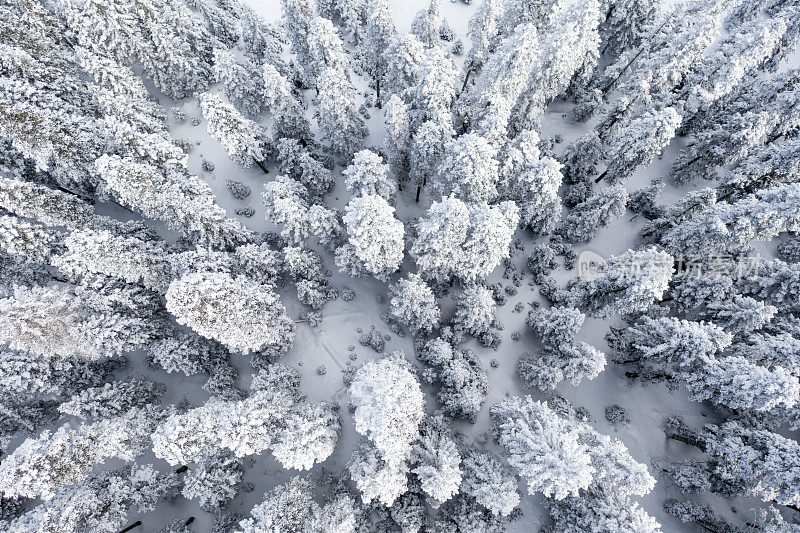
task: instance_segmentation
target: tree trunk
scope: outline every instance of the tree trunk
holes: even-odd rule
[[[90,205],[96,204],[94,198],[88,197],[84,195],[71,190],[56,184],[54,187],[55,189],[65,193],[75,196],[84,201]]]
[[[462,85],[461,92],[463,93],[466,88],[468,82],[474,66],[474,60],[471,60],[466,73],[465,78]]]
[[[141,520],[138,520],[120,531],[119,533],[125,533],[132,530],[133,529],[142,525],[142,524]]]
[[[380,90],[380,75],[377,75],[375,79],[376,87],[376,105],[378,109],[382,109]]]
[[[190,517],[185,521],[184,525],[187,526],[193,523],[195,519],[195,517]]]
[[[269,174],[269,171],[263,161],[257,160],[254,157],[253,159],[254,161],[265,174]]]
[[[422,186],[418,185],[416,193],[416,196],[415,203],[418,203],[420,198],[421,187]]]
[[[188,466],[184,465],[182,466],[180,466],[175,472],[176,474],[180,474],[185,472],[188,470]]]
[[[595,179],[595,183],[598,183],[604,179],[608,172],[608,170],[605,170],[602,174]]]

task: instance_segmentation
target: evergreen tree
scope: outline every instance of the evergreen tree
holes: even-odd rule
[[[66,252],[53,259],[52,263],[60,270],[75,278],[90,274],[99,274],[120,279],[128,283],[140,284],[149,289],[162,293],[166,291],[173,276],[170,253],[163,242],[142,240],[136,237],[120,236],[106,230],[99,231],[79,230],[71,233],[63,240]]]
[[[558,501],[549,501],[548,505],[555,533],[564,533],[572,531],[627,533],[661,533],[661,526],[655,519],[642,509],[636,503],[620,502],[599,497],[571,497]]]
[[[285,531],[289,533],[301,533],[305,531],[304,526],[310,519],[317,505],[313,499],[313,486],[310,482],[299,477],[292,477],[287,483],[277,486],[265,495],[265,500],[253,508],[251,512],[252,517],[241,522],[240,526],[243,533],[256,533],[264,531]]]
[[[19,496],[49,500],[58,495],[59,489],[84,481],[90,474],[94,466],[112,458],[118,458],[124,461],[131,461],[141,454],[147,446],[150,434],[162,415],[158,408],[134,409],[123,416],[103,420],[90,424],[82,424],[74,428],[67,423],[52,433],[47,429],[37,438],[29,438],[14,450],[0,465],[0,489],[5,495],[13,497]]]
[[[727,422],[718,427],[711,427],[707,437],[707,449],[710,456],[712,473],[721,485],[719,490],[731,495],[748,493],[766,502],[773,502],[783,505],[797,506],[799,498],[797,489],[798,477],[797,450],[798,442],[768,431],[745,428],[734,422]]]
[[[518,222],[518,210],[512,202],[503,202],[496,206],[481,204],[468,205],[456,198],[446,197],[440,202],[434,202],[417,224],[417,237],[410,250],[423,277],[438,281],[446,281],[455,276],[465,281],[474,281],[490,274],[503,258],[508,257],[508,248]]]
[[[435,369],[435,375],[441,386],[437,396],[444,413],[449,416],[467,419],[474,422],[484,402],[488,391],[488,377],[485,369],[476,355],[464,349],[456,349],[448,342],[438,338],[428,342],[418,354],[418,358]]]
[[[535,132],[525,131],[516,137],[513,144],[507,147],[504,154],[505,163],[500,167],[500,198],[507,200],[512,200],[519,206],[521,222],[536,233],[544,234],[552,231],[561,217],[561,203],[558,192],[562,182],[561,164],[549,157],[542,157],[538,147],[539,137]]]
[[[64,414],[75,416],[82,419],[93,418],[109,418],[124,415],[134,409],[143,409],[152,404],[158,404],[167,389],[163,384],[153,382],[145,379],[135,378],[123,381],[115,381],[102,386],[85,389],[74,395],[67,401],[59,405],[59,411]]]
[[[143,346],[153,335],[153,326],[147,322],[155,306],[152,296],[130,288],[110,287],[97,291],[85,286],[70,288],[62,286],[53,287],[15,288],[13,295],[0,300],[0,337],[11,349],[27,351],[37,355],[69,357],[78,355],[91,359],[119,356],[124,352]]]
[[[343,155],[350,155],[362,147],[365,128],[362,118],[358,115],[355,89],[341,70],[327,66],[320,74],[317,85],[319,91],[319,95],[316,100],[319,126],[324,137],[330,140],[332,148],[337,152]]]
[[[647,29],[662,12],[664,8],[660,0],[614,0],[605,3],[606,12],[602,14],[599,30],[601,39],[601,54],[607,57],[617,57],[628,49],[639,45]]]
[[[321,198],[335,186],[335,179],[330,171],[296,140],[289,138],[282,138],[276,144],[277,153],[276,155],[282,172],[303,184],[313,198]]]
[[[376,195],[381,197],[390,202],[394,199],[395,191],[395,184],[389,177],[389,166],[384,164],[381,156],[370,150],[362,150],[354,155],[352,164],[341,172],[345,177],[345,184],[352,194],[361,196]]]
[[[425,419],[420,428],[420,436],[413,448],[413,461],[418,465],[411,470],[416,475],[420,482],[422,490],[427,496],[432,506],[437,508],[457,493],[462,482],[462,473],[460,468],[461,456],[446,421],[443,417],[436,416]]]
[[[482,286],[477,285],[468,287],[458,296],[457,308],[453,318],[453,323],[456,330],[466,331],[476,337],[480,338],[490,333],[491,328],[495,325],[497,319],[496,314],[496,304],[494,300],[492,291]]]
[[[89,476],[86,480],[71,487],[62,488],[55,492],[52,498],[42,503],[13,521],[8,526],[10,531],[41,531],[51,533],[80,530],[86,528],[103,533],[114,533],[122,527],[130,508],[134,508],[141,513],[152,511],[160,500],[174,492],[177,481],[175,473],[161,474],[150,465],[137,465],[118,470],[107,471]],[[82,502],[77,507],[74,502]]]
[[[445,147],[444,157],[438,169],[436,186],[443,196],[454,196],[468,202],[489,202],[497,197],[498,163],[494,157],[495,151],[487,141],[481,137],[473,134],[466,134],[449,141]]]
[[[438,41],[439,37],[439,29],[441,20],[440,9],[440,0],[429,0],[427,8],[420,9],[413,18],[411,25],[411,33],[426,47],[434,47]]]
[[[625,188],[620,185],[615,185],[599,191],[593,196],[575,206],[565,219],[561,232],[568,241],[575,242],[588,242],[594,238],[598,230],[608,225],[616,218],[623,214],[628,200],[628,194]]]
[[[570,495],[575,496],[590,486],[595,470],[592,464],[587,445],[579,442],[578,427],[569,423],[543,404],[534,401],[529,397],[521,398],[513,397],[494,406],[491,411],[495,437],[509,454],[509,463],[517,469],[527,484],[529,494],[542,492],[546,497],[561,500]]]
[[[166,306],[180,324],[188,326],[204,337],[218,340],[230,349],[246,353],[259,350],[269,345],[292,345],[294,338],[294,327],[278,297],[269,287],[241,276],[235,278],[223,272],[195,272],[174,280],[166,293]]]
[[[419,425],[424,413],[424,398],[412,367],[401,352],[396,352],[380,359],[367,362],[356,373],[349,390],[355,409],[353,417],[356,431],[365,436],[372,442],[379,457],[391,467],[405,461],[411,452],[413,441],[417,438]]]
[[[473,498],[496,515],[507,516],[520,504],[520,498],[517,488],[517,481],[514,472],[495,455],[489,452],[472,449],[464,455],[462,460],[463,480],[461,486],[461,493]]]
[[[314,82],[312,62],[313,58],[310,47],[309,38],[311,31],[311,26],[316,17],[314,0],[281,0],[283,26],[290,45],[291,52],[296,56],[298,64],[297,73],[299,82],[310,87]]]
[[[718,202],[708,207],[692,218],[679,224],[665,232],[661,240],[667,250],[677,254],[707,256],[711,254],[740,252],[746,250],[753,241],[770,240],[782,232],[789,231],[797,232],[799,228],[796,213],[800,192],[800,184],[789,184],[758,191],[732,203]]]
[[[650,164],[674,136],[681,122],[682,118],[674,108],[668,107],[657,111],[647,112],[643,115],[630,121],[628,125],[617,131],[611,143],[611,156],[608,163],[608,168],[594,181],[598,182],[604,178],[613,183],[619,182],[628,178],[641,166]]]
[[[204,117],[208,122],[207,126],[209,134],[221,142],[229,156],[243,168],[247,168],[254,162],[265,169],[263,162],[266,156],[267,135],[265,131],[256,123],[247,119],[237,112],[234,107],[224,102],[216,95],[209,93],[204,93],[199,99],[201,109]]]
[[[184,483],[182,494],[188,499],[197,499],[201,508],[210,510],[220,507],[235,497],[243,475],[244,469],[241,461],[235,458],[228,452],[220,452],[203,459],[193,468],[189,470],[184,478]]]
[[[292,91],[289,81],[272,65],[268,63],[263,65],[263,81],[265,106],[271,113],[273,117],[273,122],[271,130],[273,139],[285,138],[289,139],[296,138],[299,142],[309,144],[312,140],[311,128],[309,122],[305,116],[303,107]]]
[[[346,213],[343,218],[349,238],[349,248],[368,273],[380,279],[385,279],[399,268],[404,254],[404,229],[402,223],[393,216],[394,210],[382,197],[375,195],[365,195],[352,198],[345,208]],[[343,265],[337,254],[337,264],[341,269]]]
[[[411,273],[404,279],[400,280],[397,284],[390,286],[391,295],[390,306],[391,314],[410,329],[413,335],[428,333],[438,325],[440,316],[440,311],[432,291],[419,274]]]
[[[366,2],[366,20],[365,37],[362,43],[362,52],[364,68],[374,81],[379,109],[381,106],[381,85],[387,72],[387,50],[397,33],[387,0],[378,0],[373,2]]]
[[[605,318],[615,313],[631,313],[645,311],[655,300],[660,299],[666,290],[673,273],[673,259],[666,253],[650,248],[639,251],[630,250],[623,254],[609,258],[605,272],[595,279],[581,281],[571,288],[569,298],[578,308],[585,309],[590,316]]]
[[[402,181],[408,174],[410,167],[411,131],[407,105],[396,95],[392,95],[386,105],[384,115],[386,134],[384,138],[384,146],[387,152],[389,163],[398,181]]]
[[[252,115],[258,115],[264,108],[265,82],[264,77],[260,75],[258,66],[246,58],[241,62],[236,59],[232,52],[226,49],[218,48],[214,50],[214,76],[223,86],[226,98],[243,112]]]
[[[693,137],[688,146],[682,151],[673,164],[671,175],[677,183],[687,183],[699,176],[709,179],[719,176],[718,168],[733,161],[740,161],[752,153],[757,153],[762,157],[771,153],[761,147],[775,142],[797,127],[800,116],[794,111],[800,92],[796,89],[799,71],[792,70],[771,80],[759,80],[745,84],[731,96],[715,103],[703,116],[708,115],[707,119],[696,118],[691,124]],[[751,169],[758,158],[738,164]]]

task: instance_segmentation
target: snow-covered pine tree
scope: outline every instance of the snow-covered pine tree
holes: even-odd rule
[[[384,146],[387,152],[388,162],[399,182],[403,181],[408,175],[410,168],[411,130],[410,119],[408,115],[408,107],[398,95],[391,95],[385,107],[384,115],[385,129]]]
[[[602,497],[590,496],[586,497],[569,497],[559,501],[549,500],[548,507],[553,523],[553,533],[566,533],[574,531],[612,531],[616,533],[661,533],[661,525],[635,502],[620,502],[613,499],[609,500]]]
[[[622,185],[613,185],[613,186],[599,190],[595,195],[576,205],[566,218],[560,231],[567,241],[576,242],[588,242],[592,240],[600,229],[608,225],[616,218],[623,214],[628,200],[627,190]]]
[[[410,250],[423,277],[438,281],[448,281],[455,276],[467,282],[485,278],[509,253],[509,246],[519,218],[517,206],[512,202],[502,202],[495,206],[480,204],[468,205],[456,198],[447,197],[438,202],[434,202],[417,224],[417,237]]]
[[[269,286],[239,276],[235,278],[223,272],[198,272],[187,274],[171,283],[166,293],[166,307],[176,318],[178,322],[191,328],[202,336],[220,341],[231,350],[246,353],[259,350],[271,345],[283,346],[292,344],[294,340],[294,327],[278,297]]]
[[[750,494],[766,502],[773,502],[781,505],[798,506],[800,499],[797,487],[800,476],[800,466],[798,462],[798,445],[796,441],[768,431],[745,428],[734,422],[727,422],[717,427],[712,426],[706,433],[706,447],[709,454],[711,471],[720,484],[719,491],[727,495]]]
[[[491,329],[496,325],[496,304],[492,291],[483,286],[476,285],[467,287],[458,297],[456,311],[453,317],[453,330],[467,332],[480,340],[491,335]]]
[[[29,438],[15,449],[0,465],[0,489],[6,496],[19,496],[49,500],[56,496],[59,489],[81,482],[88,477],[95,466],[112,458],[118,458],[124,461],[131,461],[141,454],[147,446],[150,434],[163,415],[163,411],[156,407],[135,409],[121,416],[102,420],[91,424],[81,424],[74,428],[68,423],[53,432],[46,430],[37,438]]]
[[[478,135],[469,133],[452,139],[445,145],[443,158],[438,168],[435,183],[437,190],[444,196],[453,196],[470,203],[493,201],[497,195],[498,168],[499,164],[495,158],[496,152],[486,140]]]
[[[638,46],[650,25],[660,16],[664,8],[662,0],[613,0],[604,3],[605,12],[601,13],[601,21],[599,27],[601,42],[600,53],[605,57],[615,58],[628,49]]]
[[[576,2],[560,0],[553,7],[551,20],[546,23],[546,32],[540,27],[542,48],[530,71],[519,99],[514,105],[513,110],[509,118],[509,128],[513,135],[527,129],[537,129],[541,118],[548,104],[567,91],[571,83],[588,81],[593,72],[599,56],[598,48],[600,41],[598,33],[598,24],[600,17],[600,2],[596,0],[583,0]]]
[[[187,4],[198,11],[207,24],[208,31],[228,47],[236,45],[242,37],[242,29],[238,20],[240,14],[236,12],[238,5],[234,4],[221,4],[212,0],[188,0]]]
[[[305,116],[303,107],[292,91],[289,81],[273,65],[266,63],[263,67],[263,81],[265,106],[271,113],[273,117],[273,123],[271,129],[273,139],[278,140],[282,138],[295,139],[302,144],[308,144],[312,142],[313,138],[309,121]]]
[[[243,400],[224,400],[216,396],[201,406],[169,417],[157,427],[152,436],[154,453],[173,465],[199,461],[221,448],[228,449],[239,458],[269,450],[284,467],[305,470],[325,459],[332,453],[338,439],[340,421],[331,404],[303,400],[299,393],[299,374],[285,366],[274,364],[254,376],[250,396]]]
[[[226,98],[243,112],[252,115],[257,115],[264,109],[265,101],[265,80],[260,71],[259,67],[248,59],[238,60],[231,51],[223,48],[216,48],[214,52],[214,75],[217,81],[222,83]]]
[[[620,255],[610,257],[605,270],[599,277],[589,280],[581,280],[571,288],[568,298],[575,306],[584,310],[591,316],[605,318],[617,313],[624,314],[645,311],[657,300],[663,296],[673,275],[674,261],[669,254],[652,247],[636,251],[630,250]]]
[[[146,241],[133,236],[116,235],[108,230],[95,231],[87,230],[78,230],[70,233],[64,240],[65,252],[52,260],[52,264],[75,279],[79,279],[82,275],[99,274],[120,279],[128,283],[138,284],[160,293],[166,292],[173,275],[169,249],[160,241]]]
[[[141,513],[152,511],[160,500],[173,494],[179,482],[175,473],[161,474],[150,464],[129,466],[119,470],[110,470],[91,475],[83,482],[56,491],[53,496],[11,522],[8,527],[12,531],[41,531],[51,533],[62,531],[73,531],[87,528],[100,533],[113,533],[119,531],[124,524],[130,508],[134,508]],[[73,505],[78,501],[83,503],[79,506]]]
[[[210,187],[196,176],[189,175],[183,170],[167,166],[166,171],[146,163],[139,163],[135,159],[104,155],[95,162],[93,172],[100,180],[104,193],[110,195],[121,204],[137,211],[149,218],[165,221],[169,226],[180,230],[191,240],[218,247],[226,247],[246,242],[253,237],[240,223],[227,217],[224,210],[215,202]]]
[[[316,17],[314,0],[281,0],[283,27],[290,43],[290,49],[297,59],[296,73],[300,84],[310,87],[314,84],[312,60],[313,60],[310,48],[309,37],[311,30],[311,26]]]
[[[267,172],[264,162],[268,148],[268,138],[265,130],[255,122],[244,117],[232,106],[226,103],[218,96],[212,93],[204,93],[199,98],[200,106],[204,117],[207,121],[207,128],[210,135],[219,140],[230,157],[244,169],[255,163]]]
[[[390,286],[390,311],[393,316],[408,327],[414,335],[428,333],[439,324],[440,310],[436,303],[433,292],[425,281],[416,273],[410,273],[407,277],[401,280],[397,284]]]
[[[720,166],[744,159],[752,152],[765,153],[759,147],[772,144],[800,125],[800,113],[796,112],[800,93],[798,86],[800,71],[794,69],[768,80],[757,79],[743,84],[731,96],[718,100],[700,119],[696,115],[688,127],[693,136],[690,142],[678,156],[672,166],[671,178],[679,183],[688,183],[699,175],[709,180],[718,176]]]
[[[411,33],[426,47],[431,48],[435,46],[439,39],[439,28],[441,23],[440,4],[441,0],[428,0],[428,5],[417,12],[414,17],[411,24]]]
[[[252,517],[242,521],[240,525],[242,533],[257,533],[267,531],[275,531],[298,532],[307,531],[304,526],[310,519],[317,505],[313,498],[313,483],[295,476],[286,483],[277,486],[265,494],[264,501],[254,507],[251,513]]]
[[[424,412],[424,398],[413,368],[401,352],[395,352],[382,358],[365,363],[355,374],[349,390],[355,409],[353,417],[356,431],[368,438],[374,445],[381,459],[391,464],[401,463],[407,460],[412,449],[412,442],[416,440]]]
[[[319,95],[316,100],[319,126],[324,137],[329,140],[334,151],[344,155],[349,155],[355,152],[362,146],[365,133],[364,121],[358,113],[358,108],[355,89],[344,73],[338,68],[327,67],[321,71],[317,84]]]
[[[426,417],[420,427],[420,436],[414,444],[412,454],[412,460],[416,465],[412,470],[419,480],[423,492],[427,497],[432,507],[437,508],[457,493],[462,482],[461,461],[461,455],[446,419],[440,415]]]
[[[377,104],[378,108],[382,106],[381,89],[387,70],[387,59],[386,52],[397,33],[387,0],[377,0],[372,2],[366,2],[366,20],[365,37],[361,44],[362,52],[362,60],[365,71],[371,76],[375,84]]]
[[[466,349],[454,348],[449,342],[437,338],[428,342],[418,354],[418,358],[423,362],[431,366],[435,371],[435,379],[442,385],[437,396],[445,415],[474,421],[484,402],[488,391],[488,381],[487,372],[476,355]]]
[[[84,419],[93,418],[98,419],[122,416],[134,409],[143,409],[152,404],[158,404],[166,390],[166,386],[146,379],[134,378],[122,381],[113,381],[102,386],[87,388],[74,395],[67,401],[60,404],[58,409],[62,413]]]
[[[463,456],[461,464],[463,475],[460,491],[466,495],[474,498],[479,503],[496,515],[507,516],[520,504],[520,496],[517,489],[517,482],[516,477],[512,469],[493,453],[472,448]]]
[[[562,380],[568,380],[576,386],[584,379],[593,379],[604,369],[606,361],[604,354],[593,347],[583,342],[575,342],[574,338],[583,323],[585,317],[576,309],[565,307],[554,307],[544,310],[531,311],[526,321],[529,326],[535,329],[542,340],[543,349],[540,354],[527,354],[520,358],[517,364],[517,373],[527,386],[547,390],[553,388]]]
[[[800,230],[800,220],[796,217],[797,206],[800,201],[800,184],[793,183],[757,191],[731,203],[720,201],[709,206],[693,217],[667,230],[660,239],[667,251],[677,254],[700,256],[706,257],[711,254],[732,253],[745,251],[753,241],[770,240],[782,232]]]
[[[142,346],[153,336],[154,328],[150,321],[156,304],[152,295],[130,287],[109,286],[98,290],[82,285],[73,287],[61,286],[27,288],[16,287],[12,296],[0,300],[0,338],[12,348],[46,356],[56,355],[64,357],[79,355],[92,359],[118,356],[125,352]]]
[[[317,80],[316,84],[319,88],[319,77],[325,69],[332,69],[337,71],[341,74],[346,73],[350,61],[344,50],[344,46],[332,22],[324,17],[315,17],[311,24],[309,33],[306,37],[308,42],[311,59],[309,66],[310,74]]]
[[[700,2],[681,3],[664,12],[651,23],[643,34],[639,45],[624,52],[595,81],[594,86],[604,95],[617,88],[620,96],[612,103],[598,126],[598,131],[601,139],[606,139],[615,128],[623,128],[634,118],[639,116],[655,103],[662,109],[674,103],[677,96],[673,91],[680,86],[693,67],[698,65],[708,47],[716,40],[721,30],[720,12],[726,8],[725,0],[704,0]]]
[[[281,138],[276,144],[276,154],[281,172],[303,184],[313,198],[321,198],[335,186],[335,179],[331,172],[321,162],[314,158],[307,148],[303,147],[302,143],[292,138]]]
[[[629,177],[640,167],[650,164],[653,160],[667,145],[674,136],[681,123],[682,117],[673,107],[667,107],[659,110],[647,111],[641,116],[631,120],[625,127],[617,130],[610,142],[610,152],[607,169],[594,181],[598,182],[605,178],[608,182],[615,183],[623,181]]]
[[[380,279],[385,279],[399,268],[404,255],[404,228],[402,223],[394,217],[394,210],[383,197],[372,194],[353,197],[345,208],[344,221],[348,236],[348,248],[368,273]],[[337,251],[337,265],[342,269],[346,269],[347,265]]]
[[[222,451],[200,460],[197,465],[189,470],[184,478],[182,493],[186,499],[197,499],[200,507],[206,510],[213,510],[223,506],[234,498],[240,485],[244,470],[241,460],[237,459],[228,451]]]
[[[345,177],[345,184],[354,196],[378,195],[382,197],[389,202],[393,201],[396,189],[394,181],[389,178],[389,166],[383,162],[382,156],[370,150],[363,150],[354,154],[352,163],[341,172]]]
[[[561,217],[561,202],[558,192],[562,182],[561,164],[549,157],[542,156],[538,147],[539,137],[534,131],[524,131],[517,136],[512,144],[507,145],[501,157],[504,161],[500,168],[500,177],[499,190],[501,199],[514,201],[520,209],[520,221],[536,233],[544,234],[553,230]]]
[[[561,500],[570,495],[577,496],[591,485],[595,471],[586,445],[579,442],[579,426],[570,423],[540,402],[535,402],[528,396],[523,398],[512,397],[492,407],[491,414],[495,439],[507,450],[509,463],[518,470],[526,483],[529,494],[542,492],[546,497]]]

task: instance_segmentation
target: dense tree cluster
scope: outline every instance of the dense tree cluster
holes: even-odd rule
[[[216,532],[358,533],[364,531],[500,532],[524,513],[550,513],[534,521],[554,532],[659,533],[662,521],[693,523],[709,531],[796,532],[800,505],[800,95],[800,8],[787,0],[483,0],[445,5],[439,0],[416,1],[407,34],[394,25],[398,3],[387,0],[280,0],[280,22],[270,24],[242,0],[13,0],[0,4],[0,532],[189,531],[201,522]],[[622,397],[602,406],[573,387],[615,395],[614,379],[649,388],[634,395],[659,404],[664,385],[675,395],[648,421]],[[661,423],[666,437],[696,448],[658,447],[639,437]],[[181,494],[191,504],[202,520],[159,511]],[[352,328],[377,354],[342,346]],[[720,512],[719,498],[742,498],[746,513]],[[264,498],[242,516],[234,512],[256,487]],[[603,434],[602,407],[621,439]],[[365,333],[355,316],[384,322]],[[669,487],[655,493],[652,471]],[[559,393],[592,404],[575,407]],[[682,419],[667,411],[680,402]],[[523,387],[548,397],[523,396]]]

